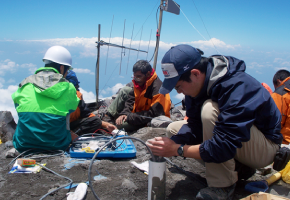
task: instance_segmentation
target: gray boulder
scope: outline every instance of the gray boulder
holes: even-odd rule
[[[10,111],[0,111],[0,137],[3,143],[8,142],[6,141],[11,141],[13,137],[14,133],[16,129],[17,124],[16,124],[12,115]]]

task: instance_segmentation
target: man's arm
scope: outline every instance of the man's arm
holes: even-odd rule
[[[151,149],[153,154],[157,156],[168,157],[175,156],[179,156],[177,152],[178,148],[179,148],[180,144],[177,144],[172,140],[166,137],[155,137],[155,138],[148,140],[147,143],[148,147]],[[197,159],[201,159],[199,151],[199,146],[201,145],[185,145],[183,148],[183,153],[184,157],[187,157]]]
[[[171,105],[170,97],[168,93],[167,95],[160,94],[159,93],[153,96],[151,104],[149,110],[144,110],[140,112],[133,113],[129,113],[127,116],[127,121],[132,124],[141,125],[145,124],[145,125],[152,120],[152,118],[163,115],[167,115],[167,116],[171,115],[169,113]],[[141,117],[144,116],[146,117]]]

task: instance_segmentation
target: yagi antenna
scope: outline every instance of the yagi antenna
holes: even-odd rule
[[[113,24],[114,18],[114,14],[113,17],[112,21],[110,34],[109,43],[110,43],[111,36]],[[105,76],[106,74],[107,63],[108,57],[109,47],[108,45],[107,54],[106,63],[105,72]]]
[[[130,49],[129,51],[129,52],[127,64],[126,74],[127,76],[127,72],[129,63],[130,53]],[[130,43],[130,48],[131,48],[132,39],[134,30],[134,23],[133,26],[132,33]],[[147,51],[148,51],[148,50],[147,49]],[[147,54],[148,56],[148,53]]]
[[[121,72],[121,70],[122,58],[123,52],[123,48],[121,50],[121,58],[120,63],[119,76]],[[122,42],[122,46],[123,46],[124,38],[125,28],[126,18],[124,21],[123,37]],[[125,48],[124,50],[124,56],[125,54]]]
[[[148,47],[147,51],[149,52],[149,48],[151,39],[152,30],[151,28],[150,36],[149,40]],[[146,58],[147,61],[148,56],[148,52]]]
[[[140,38],[139,45],[138,49],[140,49],[141,39],[142,38],[143,26],[142,27]],[[138,50],[137,56],[137,60],[138,62],[138,58],[139,52]]]
[[[100,47],[104,45],[115,47],[122,48],[121,57],[121,61],[122,63],[122,58],[123,48],[125,53],[125,49],[132,50],[140,52],[148,53],[148,51],[146,51],[138,49],[131,48],[131,44],[130,47],[130,48],[123,46],[123,41],[122,44],[122,45],[113,44],[109,42],[110,43],[105,42],[101,40],[100,39],[100,34],[101,26],[99,23],[98,28],[98,41],[96,42],[98,51],[97,54],[96,70],[95,74],[96,78],[96,103],[98,107],[98,103],[99,85],[99,72],[100,54]],[[120,70],[119,74],[121,71],[121,62],[120,65]],[[123,34],[123,40],[124,42],[124,32]],[[125,28],[125,22],[124,24],[124,30]]]

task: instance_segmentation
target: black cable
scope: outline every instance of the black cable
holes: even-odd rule
[[[155,48],[153,54],[151,58],[148,62],[152,62],[151,61],[153,58],[155,54],[157,47],[158,40],[158,36],[156,34],[156,43]],[[161,6],[162,5],[159,5],[156,12],[156,18],[157,30],[158,30],[157,34],[159,34],[158,26],[158,22],[157,17],[158,11]]]
[[[140,139],[128,136],[124,136],[126,137],[117,138],[113,140],[110,141],[104,145],[96,152],[91,161],[88,172],[89,185],[93,194],[94,195],[96,199],[100,200],[93,188],[93,184],[91,180],[91,172],[93,163],[95,159],[98,155],[105,147],[118,140],[123,139],[131,139],[136,140],[140,142],[145,145],[147,149],[151,155],[152,159],[155,163],[156,160],[155,157],[152,152],[150,148],[147,146],[145,142],[144,142]]]

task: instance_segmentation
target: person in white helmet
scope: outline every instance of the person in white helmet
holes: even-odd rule
[[[19,85],[18,89],[12,96],[19,118],[16,130],[13,139],[13,144],[16,149],[21,152],[31,149],[50,150],[66,150],[72,139],[78,136],[70,132],[69,121],[70,123],[70,115],[77,107],[79,103],[79,99],[76,94],[76,90],[73,84],[65,79],[68,69],[71,68],[72,62],[71,55],[67,49],[61,46],[53,46],[47,50],[43,58],[45,65],[45,67],[40,68],[32,75],[23,80]]]

